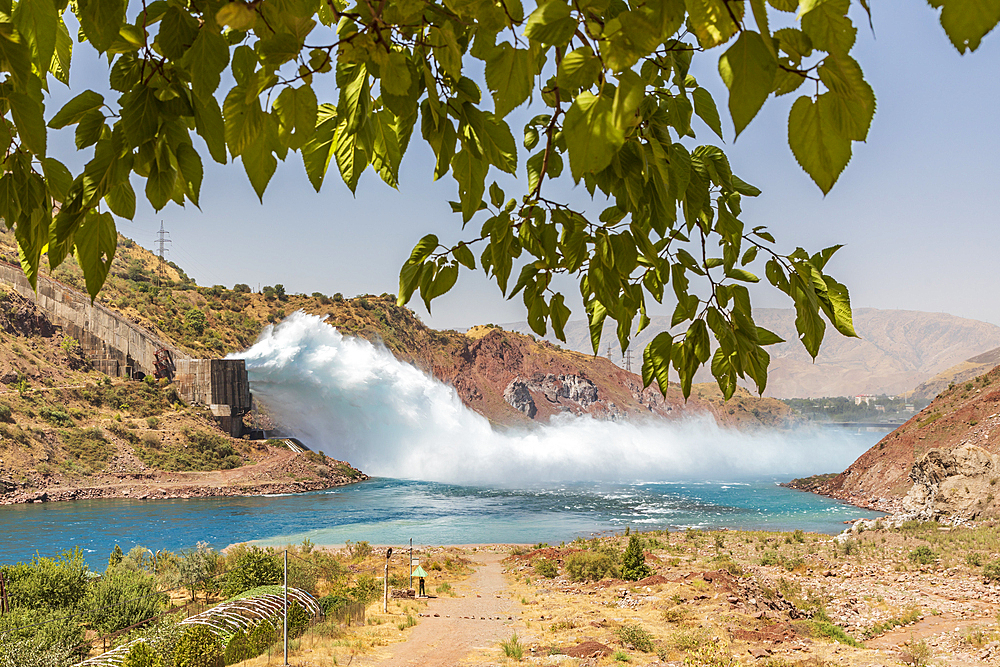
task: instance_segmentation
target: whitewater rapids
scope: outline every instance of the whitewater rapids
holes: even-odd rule
[[[565,481],[652,482],[674,480],[731,480],[793,477],[843,470],[872,443],[841,432],[811,429],[746,433],[719,427],[710,416],[669,421],[609,422],[566,414],[527,430],[495,431],[483,416],[464,407],[454,389],[409,364],[398,361],[388,350],[359,338],[344,336],[322,318],[299,311],[265,330],[251,348],[230,357],[245,359],[253,393],[278,423],[313,449],[355,465],[370,475],[461,484],[515,484]]]

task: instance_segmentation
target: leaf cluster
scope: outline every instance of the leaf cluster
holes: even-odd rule
[[[712,95],[690,74],[693,59],[711,50],[729,92],[728,110],[738,137],[769,98],[799,92],[790,110],[788,143],[797,161],[824,192],[829,191],[850,159],[853,143],[866,140],[876,98],[852,52],[857,37],[849,0],[542,0],[527,12],[520,0],[161,0],[136,4],[122,0],[0,0],[0,148],[0,215],[15,234],[23,269],[34,286],[43,254],[53,269],[74,254],[93,298],[107,279],[118,247],[115,218],[134,218],[138,185],[153,208],[200,203],[204,155],[221,164],[238,159],[261,199],[279,163],[298,152],[310,183],[319,191],[332,164],[352,193],[367,168],[396,188],[401,160],[415,136],[434,153],[434,179],[452,175],[459,195],[453,207],[467,226],[478,215],[478,237],[444,248],[434,236],[423,237],[400,272],[400,302],[418,292],[427,305],[454,286],[461,268],[485,270],[510,297],[521,293],[532,329],[542,335],[550,325],[560,339],[570,312],[564,295],[552,289],[553,278],[563,273],[577,279],[596,345],[606,319],[616,322],[621,349],[648,323],[647,300],[674,302],[673,326],[685,329],[661,335],[644,353],[643,378],[665,390],[669,372],[676,373],[687,395],[695,369],[708,363],[727,397],[742,378],[764,390],[769,357],[764,348],[779,339],[754,324],[746,284],[760,280],[751,267],[759,257],[768,281],[791,298],[797,309],[796,330],[814,357],[828,322],[844,335],[853,335],[847,289],[824,272],[833,251],[782,253],[764,228],[747,229],[740,219],[744,199],[760,192],[734,174],[721,148],[694,144],[697,122],[722,137],[722,120]],[[933,0],[945,31],[959,52],[975,50],[1000,19],[995,3]],[[49,84],[69,85],[73,48],[84,42],[107,58],[110,96],[85,89],[52,114],[45,111]],[[604,209],[596,216],[547,198],[546,182],[561,178],[582,185]],[[48,154],[48,130],[71,129],[85,163],[79,174]],[[523,128],[524,160],[506,118],[529,100],[540,110]],[[509,196],[489,175],[498,171],[528,178],[521,196]],[[205,331],[207,323],[193,315],[182,323],[193,332]],[[66,13],[73,12],[80,31],[70,34]],[[482,67],[485,92],[470,74]]]

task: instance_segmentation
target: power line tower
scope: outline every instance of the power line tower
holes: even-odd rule
[[[623,360],[625,365],[625,369],[628,373],[632,371],[632,354],[631,350],[629,350],[623,354]]]
[[[165,270],[165,253],[168,249],[165,245],[172,243],[168,236],[169,232],[165,230],[161,219],[161,225],[157,235],[157,239],[155,243],[158,249],[159,262],[157,275],[158,287],[163,281]]]

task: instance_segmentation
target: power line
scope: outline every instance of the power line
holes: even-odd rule
[[[158,247],[159,264],[158,267],[158,287],[163,281],[164,274],[165,252],[167,251],[166,244],[173,243],[168,237],[169,232],[164,229],[163,222],[161,219],[160,229],[157,233],[157,239],[154,244]]]

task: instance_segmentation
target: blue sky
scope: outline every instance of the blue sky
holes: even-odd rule
[[[745,205],[744,222],[767,225],[789,250],[797,244],[813,250],[837,243],[846,244],[829,268],[851,290],[854,307],[895,308],[943,312],[1000,324],[1000,300],[991,296],[1000,238],[997,212],[1000,207],[1000,113],[1000,38],[990,33],[977,53],[959,57],[940,28],[936,13],[925,4],[888,0],[874,4],[874,37],[864,16],[853,17],[859,29],[855,53],[878,97],[878,108],[867,144],[855,144],[854,157],[830,195],[824,197],[796,163],[786,143],[787,112],[796,95],[770,101],[734,145],[730,123],[725,148],[736,172],[765,192]],[[369,169],[353,197],[332,166],[321,194],[312,191],[298,155],[281,164],[260,205],[240,165],[216,166],[207,156],[200,208],[170,206],[158,213],[140,203],[135,221],[119,220],[119,231],[152,249],[161,219],[173,240],[169,256],[201,284],[283,284],[288,292],[396,293],[399,268],[420,236],[432,232],[449,242],[462,238],[460,217],[451,213],[447,201],[458,197],[452,177],[432,182],[430,151],[416,136],[402,165],[399,191],[391,190]],[[411,304],[427,323],[442,328],[524,319],[521,300],[507,301],[481,273],[463,272],[456,289],[435,301],[431,317],[417,299]],[[90,48],[80,47],[73,77],[73,91],[106,82],[106,63],[83,55]],[[78,168],[70,130],[50,137],[50,152]],[[725,89],[715,69],[707,68],[697,76],[725,107]],[[753,294],[755,306],[787,307],[782,295],[764,287]],[[516,138],[534,110],[520,109],[507,118]],[[702,125],[698,139],[709,144],[719,140]],[[65,95],[54,83],[51,111]],[[580,188],[564,194],[579,202],[585,193]],[[715,53],[700,58],[714,68]]]

